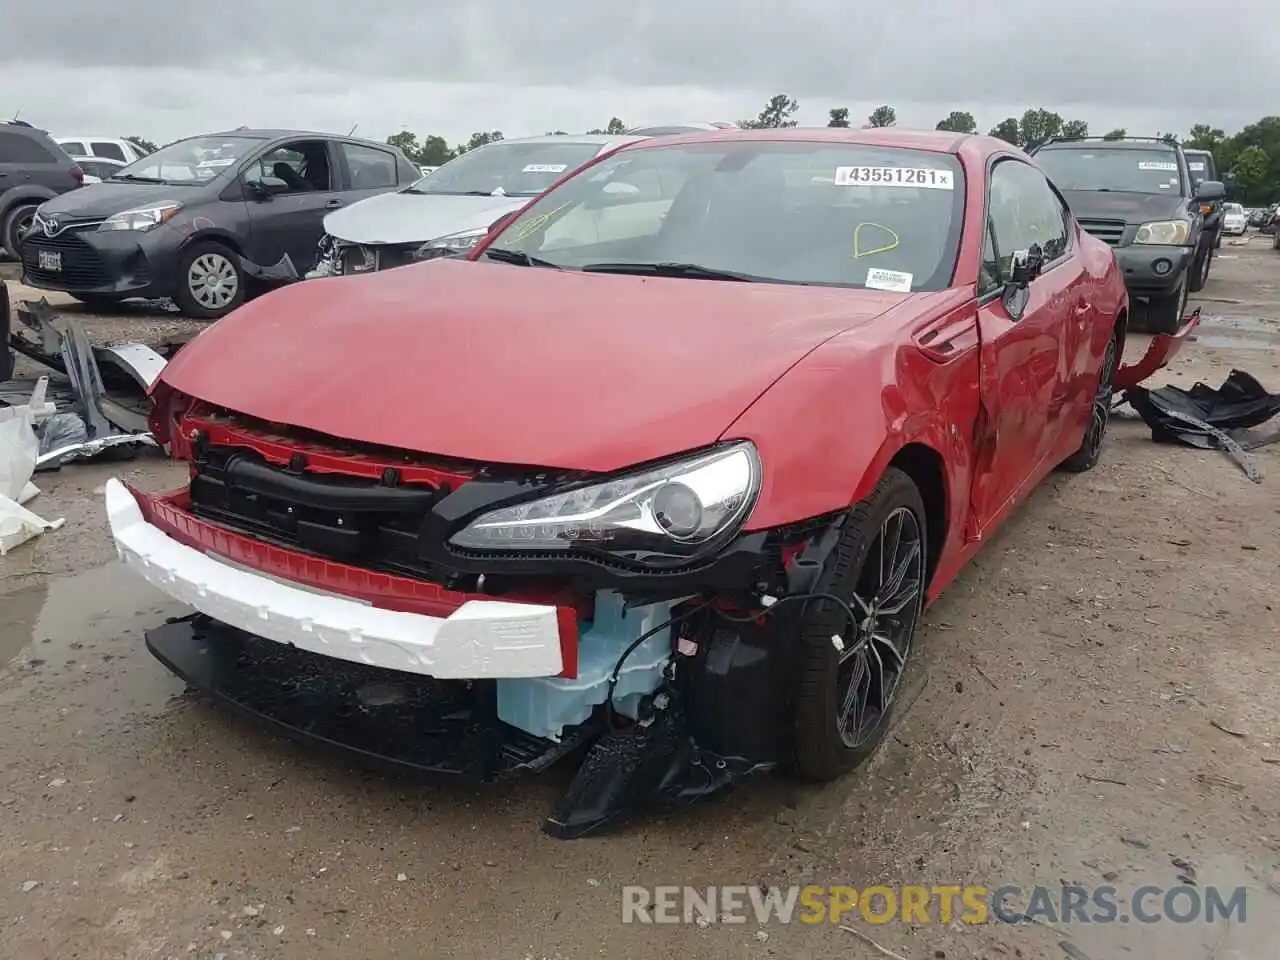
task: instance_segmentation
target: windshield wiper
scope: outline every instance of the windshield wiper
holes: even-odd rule
[[[501,262],[515,265],[537,267],[545,267],[555,269],[563,269],[558,265],[546,260],[534,257],[521,251],[502,248],[490,248],[484,251],[485,256]]]
[[[754,282],[761,279],[752,275],[708,267],[693,263],[665,262],[654,263],[620,262],[604,262],[585,265],[580,269],[584,272],[596,272],[690,278],[747,282]]]
[[[132,174],[116,174],[107,179],[112,180],[161,184],[165,184],[169,182],[161,178],[153,177],[140,176]]]

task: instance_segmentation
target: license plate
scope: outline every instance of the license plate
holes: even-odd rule
[[[52,272],[62,272],[62,259],[60,251],[39,250],[38,255],[38,263],[39,269]]]

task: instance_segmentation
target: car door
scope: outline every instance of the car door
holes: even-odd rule
[[[991,167],[987,187],[987,226],[979,285],[980,389],[987,429],[975,484],[974,508],[981,528],[999,519],[1015,499],[1048,470],[1047,457],[1058,444],[1068,402],[1074,336],[1070,327],[1087,316],[1087,286],[1067,211],[1040,171],[1022,160],[1002,157]],[[1043,250],[1043,270],[1027,286],[1025,308],[1017,316],[1006,307],[1002,294],[1011,277],[1014,254],[1035,246]]]
[[[372,196],[399,188],[397,157],[391,151],[364,144],[341,141],[335,145],[341,161],[342,182],[340,187],[344,205],[349,205]]]
[[[249,258],[263,267],[276,266],[287,256],[301,275],[315,263],[325,214],[343,205],[344,197],[339,188],[338,159],[332,141],[316,138],[302,138],[273,144],[247,163],[240,174],[249,215]]]

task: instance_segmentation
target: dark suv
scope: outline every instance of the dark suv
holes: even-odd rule
[[[63,291],[89,305],[101,307],[128,298],[173,298],[185,315],[205,319],[220,318],[244,301],[250,287],[300,278],[314,263],[326,213],[374,195],[396,190],[421,178],[420,172],[394,146],[335,135],[276,130],[240,130],[179,140],[125,167],[105,181],[43,204],[21,246],[24,283],[40,288]]]
[[[1131,296],[1147,299],[1146,326],[1153,332],[1174,332],[1180,327],[1189,293],[1201,290],[1208,278],[1213,256],[1213,234],[1206,229],[1202,206],[1221,202],[1225,195],[1224,183],[1205,179],[1195,185],[1182,148],[1155,138],[1126,138],[1118,141],[1098,138],[1056,138],[1032,152],[1035,161],[1061,191],[1081,227],[1113,247]],[[1141,310],[1134,315],[1141,322]]]
[[[1226,176],[1219,177],[1214,156],[1209,150],[1183,149],[1192,179],[1193,186],[1204,180],[1223,182],[1226,187],[1230,186]],[[1212,245],[1214,249],[1221,247],[1223,237],[1224,207],[1223,200],[1202,204],[1201,211],[1205,219],[1205,230],[1212,235]]]
[[[84,179],[84,172],[44,131],[20,121],[0,121],[0,251],[6,250],[16,257],[20,238],[30,227],[37,207],[43,202],[81,186]]]

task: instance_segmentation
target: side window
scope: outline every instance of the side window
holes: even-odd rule
[[[981,297],[999,290],[1003,285],[1002,273],[996,254],[992,236],[992,227],[989,219],[983,234],[982,258],[977,288],[977,295]]]
[[[349,170],[350,188],[356,190],[393,187],[397,185],[396,160],[392,153],[375,148],[351,143],[341,143],[339,147],[343,154]]]
[[[72,141],[65,141],[60,143],[61,148],[70,156],[86,156],[87,152],[83,143]]]
[[[1007,279],[1010,274],[1010,263],[1014,253],[1038,244],[1044,252],[1045,264],[1051,263],[1066,253],[1069,245],[1067,212],[1050,187],[1042,173],[1029,164],[1014,160],[1002,160],[993,168],[989,186],[989,220],[994,237],[994,251],[997,255],[1001,279]]]
[[[245,182],[272,194],[288,194],[330,191],[334,188],[327,143],[321,140],[307,140],[285,143],[273,148],[249,165],[244,174]]]
[[[0,163],[48,163],[53,162],[58,158],[34,138],[23,134],[0,131]]]
[[[93,155],[123,161],[128,159],[125,154],[124,150],[118,143],[94,141],[91,144]]]

